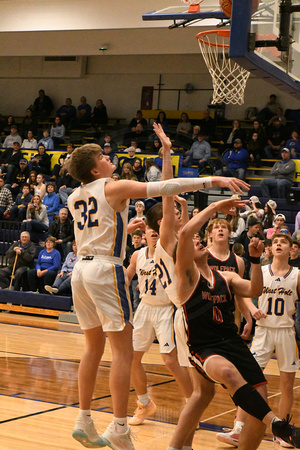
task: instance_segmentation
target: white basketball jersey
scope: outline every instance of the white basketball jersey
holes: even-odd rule
[[[155,250],[154,258],[157,275],[171,302],[174,303],[177,308],[181,306],[178,298],[177,291],[177,278],[175,270],[175,265],[173,259],[163,248],[160,243],[160,240],[158,240]]]
[[[142,301],[153,306],[164,306],[171,305],[171,302],[167,294],[163,288],[157,276],[157,272],[155,268],[155,264],[154,259],[148,257],[148,246],[139,250],[139,252],[136,263],[136,271],[138,278],[140,294]]]
[[[278,328],[291,327],[295,324],[292,316],[295,310],[295,302],[298,298],[297,290],[298,274],[299,270],[295,267],[290,267],[289,271],[284,276],[280,277],[274,275],[270,266],[272,265],[262,266],[263,280],[263,292],[259,299],[259,308],[267,314],[267,318],[258,320],[256,323],[260,326],[272,328]]]
[[[78,252],[78,256],[97,255],[121,258],[123,260],[125,256],[127,234],[128,206],[121,212],[116,212],[107,202],[104,191],[105,183],[111,180],[102,178],[84,185],[75,190],[68,198],[68,207],[74,219],[74,228],[75,236]]]

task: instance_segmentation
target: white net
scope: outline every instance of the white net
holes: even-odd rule
[[[244,93],[250,72],[245,69],[233,61],[228,56],[228,42],[230,34],[230,31],[222,32],[218,30],[213,30],[213,31],[198,33],[197,37],[201,52],[203,56],[204,60],[212,78],[213,84],[213,95],[212,104],[223,103],[244,105]]]

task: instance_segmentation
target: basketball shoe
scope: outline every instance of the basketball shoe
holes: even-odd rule
[[[113,421],[107,428],[105,432],[103,433],[101,437],[103,442],[109,447],[114,450],[134,450],[135,448],[132,442],[131,437],[132,437],[137,440],[136,436],[133,436],[133,435],[129,426],[125,434],[117,434],[115,430],[115,425]]]
[[[287,419],[281,420],[276,421],[272,422],[271,426],[272,432],[275,438],[279,438],[285,442],[290,444],[297,448],[300,448],[300,428],[296,427],[295,426],[290,424],[291,416],[290,418],[287,414]]]
[[[152,415],[156,413],[157,407],[154,402],[150,399],[149,404],[145,406],[141,402],[137,400],[137,404],[138,406],[135,411],[133,417],[129,419],[128,423],[130,424],[128,425],[139,425],[143,423],[146,418],[147,417]]]
[[[294,446],[284,441],[280,438],[276,437],[273,437],[273,442],[274,442],[285,448],[294,448]]]
[[[72,437],[79,442],[84,446],[88,448],[97,448],[104,447],[107,445],[103,440],[98,434],[94,425],[93,421],[88,424],[84,420],[81,416],[78,416],[75,422],[75,426],[72,433]]]
[[[233,446],[238,447],[239,439],[240,434],[244,424],[238,421],[234,424],[234,428],[228,432],[225,432],[217,433],[216,437],[220,442],[228,444]]]

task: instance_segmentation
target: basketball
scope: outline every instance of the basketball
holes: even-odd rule
[[[222,10],[227,17],[231,17],[232,7],[232,0],[220,0],[220,5]]]

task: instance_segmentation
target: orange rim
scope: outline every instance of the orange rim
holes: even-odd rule
[[[230,30],[220,30],[216,29],[218,30],[210,30],[201,32],[196,35],[197,40],[203,44],[210,46],[222,48],[229,48],[229,44],[221,44],[208,41],[205,38],[206,35],[212,34],[216,34],[217,36],[229,38],[230,36]]]

